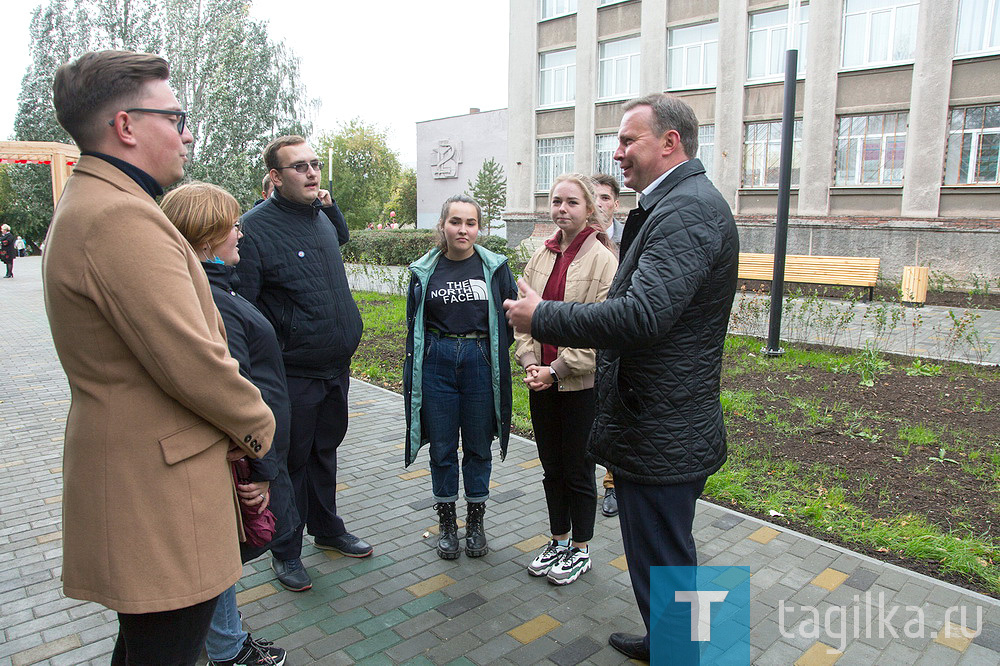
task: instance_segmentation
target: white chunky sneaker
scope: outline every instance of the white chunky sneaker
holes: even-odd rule
[[[561,546],[554,538],[540,552],[527,567],[529,574],[533,576],[544,576],[548,574],[552,566],[559,560],[563,553],[569,549],[569,546]]]
[[[575,547],[570,547],[562,553],[560,558],[552,565],[547,574],[549,582],[558,585],[566,585],[575,581],[584,573],[591,569],[591,560],[588,552]]]

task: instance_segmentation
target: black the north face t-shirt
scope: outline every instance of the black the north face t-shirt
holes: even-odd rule
[[[429,281],[425,304],[425,318],[426,326],[447,334],[458,335],[473,333],[488,333],[488,285],[485,281],[482,260],[477,252],[468,258],[460,261],[452,261],[442,255]]]

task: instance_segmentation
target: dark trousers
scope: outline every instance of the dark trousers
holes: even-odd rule
[[[586,448],[595,412],[595,389],[559,392],[556,386],[542,391],[530,391],[529,398],[532,423],[539,456],[544,472],[543,483],[552,535],[572,534],[572,539],[577,542],[590,542],[594,532],[596,505],[595,465],[586,461]]]
[[[195,664],[205,643],[210,623],[218,597],[189,607],[169,611],[139,614],[119,613],[119,632],[111,660],[112,666],[187,666]]]
[[[350,376],[347,371],[339,377],[329,380],[288,376],[287,381],[291,408],[288,468],[300,521],[298,528],[288,538],[271,546],[272,553],[279,560],[298,558],[301,554],[302,538],[305,527],[313,537],[334,537],[343,535],[346,531],[344,523],[337,513],[335,489],[337,484],[337,450],[347,432],[348,396]]]
[[[650,606],[650,566],[697,566],[697,554],[692,529],[696,503],[704,488],[705,480],[669,485],[643,485],[615,476],[615,483],[624,548],[634,594],[647,630],[645,647],[649,648]]]
[[[6,273],[5,277],[13,277],[12,269],[13,263],[13,259],[9,260],[11,261],[4,262],[6,266]]]

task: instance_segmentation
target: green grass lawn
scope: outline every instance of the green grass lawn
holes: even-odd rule
[[[1000,373],[997,369],[953,364],[941,366],[904,359],[888,360],[873,352],[801,348],[790,344],[784,357],[767,357],[759,353],[761,340],[730,335],[726,344],[721,398],[729,434],[729,459],[722,469],[707,480],[705,497],[842,544],[1000,596],[1000,545],[997,509],[1000,504],[1000,406]],[[355,292],[365,323],[365,335],[351,365],[354,376],[400,391],[406,332],[404,297]],[[522,371],[512,361],[514,430],[531,437],[527,388],[521,383]]]

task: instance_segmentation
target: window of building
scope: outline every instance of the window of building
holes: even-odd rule
[[[598,6],[602,6],[614,4],[617,4],[621,2],[624,2],[626,0],[598,0]]]
[[[599,98],[608,98],[637,95],[639,88],[640,56],[640,41],[638,37],[599,43]]]
[[[718,35],[718,22],[713,22],[699,25],[668,29],[668,88],[675,89],[705,87],[712,87],[716,85],[717,75]]]
[[[948,185],[961,184],[995,184],[1000,183],[998,176],[1000,172],[1000,105],[951,109],[944,184]]]
[[[919,0],[845,0],[844,11],[842,65],[846,68],[886,65],[896,62],[912,60],[915,48]]]
[[[780,159],[780,150],[782,134],[782,121],[762,122],[746,123],[743,162],[743,173],[742,182],[744,187],[777,187],[779,181]],[[801,151],[802,133],[802,120],[794,120],[791,181],[792,186],[799,184],[799,156]]]
[[[575,13],[577,10],[577,0],[540,0],[540,20],[544,20],[555,17]]]
[[[903,167],[908,117],[907,112],[840,117],[836,161],[835,185],[890,184],[901,184],[903,179]]]
[[[575,99],[576,65],[576,49],[566,50],[540,54],[539,61],[539,102],[541,106],[573,103]]]
[[[574,168],[574,137],[561,137],[557,138],[539,139],[537,143],[537,150],[536,191],[546,191],[550,189],[555,178],[563,173],[572,172]]]
[[[618,181],[620,188],[627,189],[624,183],[624,178],[619,163],[612,158],[617,149],[619,142],[617,134],[602,134],[595,137],[595,171],[599,173],[603,173],[611,175]]]
[[[714,155],[715,129],[714,125],[700,125],[698,135],[699,145],[697,153],[697,157],[705,167],[707,178],[712,179],[714,175]]]
[[[788,45],[788,34],[790,27],[790,13],[787,8],[755,13],[750,15],[748,42],[748,80],[758,79],[777,78],[784,76],[785,56]],[[796,26],[798,56],[797,61],[797,74],[801,77],[805,72],[809,5],[804,5],[799,8],[799,19]]]
[[[961,0],[956,38],[956,54],[961,55],[1000,50],[1000,0]]]

